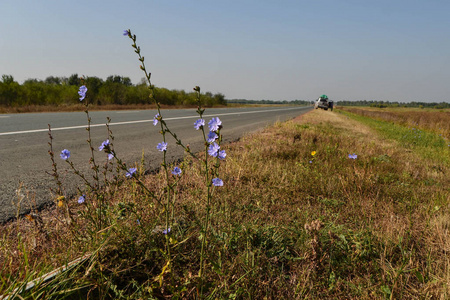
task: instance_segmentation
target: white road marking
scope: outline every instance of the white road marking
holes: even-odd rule
[[[310,106],[306,107],[291,108],[275,109],[259,111],[235,112],[231,113],[227,113],[208,115],[203,115],[203,117],[209,117],[224,116],[233,115],[248,114],[257,113],[272,112],[288,110],[299,109],[304,109],[309,107]],[[48,128],[44,129],[28,130],[22,131],[6,132],[0,133],[0,136],[19,134],[33,133],[44,132],[48,132]],[[109,126],[133,124],[153,122],[153,118],[148,120],[141,120],[120,122],[110,123]],[[88,125],[78,125],[80,126],[75,126],[54,128],[50,129],[53,131],[58,131],[65,130],[86,128]],[[164,118],[165,121],[173,120],[190,119],[198,118],[197,114],[196,116],[175,117],[171,118]],[[91,128],[103,126],[107,124],[103,123],[101,124],[91,124],[90,126]]]

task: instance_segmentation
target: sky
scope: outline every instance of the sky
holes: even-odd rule
[[[308,0],[238,0],[217,1],[205,0],[129,0],[125,1],[81,0],[0,0],[0,74],[12,75],[19,83],[31,78],[44,79],[49,76],[68,76],[75,74],[105,78],[111,74],[129,77],[135,85],[144,77],[128,37],[123,36],[123,30],[128,29],[135,34],[147,67],[152,74],[152,83],[159,87],[190,91],[197,85],[204,91],[224,94],[227,99],[270,100],[314,100],[324,93],[334,100],[375,100],[409,102],[450,102],[450,1],[446,0]]]

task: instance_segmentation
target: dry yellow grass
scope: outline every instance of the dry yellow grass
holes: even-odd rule
[[[388,108],[390,109],[370,108],[363,108],[343,107],[340,109],[347,111],[370,117],[377,118],[391,122],[393,122],[414,128],[420,128],[433,131],[447,138],[450,138],[450,109],[436,110],[404,109],[396,109]]]

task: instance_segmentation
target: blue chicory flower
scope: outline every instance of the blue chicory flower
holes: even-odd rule
[[[70,157],[70,151],[66,149],[62,150],[60,155],[61,159],[66,160]]]
[[[108,138],[107,140],[103,141],[101,145],[102,146],[99,146],[98,150],[101,151],[103,151],[105,147],[109,146],[110,142]]]
[[[171,232],[171,228],[170,227],[164,230],[163,231],[162,233],[165,235],[166,235]]]
[[[181,175],[182,171],[179,167],[175,167],[171,173],[174,175]]]
[[[129,30],[124,30],[123,33],[124,36],[128,36],[129,34]]]
[[[212,179],[212,181],[213,185],[217,187],[222,186],[223,186],[223,181],[219,178],[216,178]]]
[[[210,132],[211,131],[216,131],[220,129],[222,123],[220,119],[217,117],[213,117],[211,121],[208,124]]]
[[[356,159],[357,157],[357,155],[353,153],[354,154],[350,154],[347,156],[351,159]]]
[[[110,160],[114,158],[114,152],[112,152],[108,154],[108,160]]]
[[[86,86],[84,85],[82,85],[79,89],[78,93],[80,97],[80,99],[78,100],[83,101],[85,99],[87,90],[88,90]]]
[[[214,131],[210,131],[208,134],[207,138],[207,142],[210,143],[214,142],[218,137],[218,136]]]
[[[222,150],[218,152],[218,158],[222,160],[224,160],[227,154],[226,154],[225,150]]]
[[[155,127],[158,123],[158,119],[160,115],[161,114],[157,113],[154,118],[153,120],[153,124]]]
[[[198,130],[203,126],[205,125],[205,120],[203,119],[199,119],[194,123],[194,127],[197,131]]]
[[[85,199],[86,195],[84,194],[82,195],[78,198],[78,203],[81,204],[85,202]]]
[[[126,177],[129,178],[133,177],[134,173],[135,174],[137,170],[136,168],[129,168],[127,172],[126,173]]]
[[[210,156],[217,157],[218,155],[219,149],[220,151],[220,146],[216,143],[214,141],[214,143],[210,145],[208,149],[208,153]]]
[[[167,144],[166,142],[162,142],[157,145],[157,149],[162,152],[167,150]]]

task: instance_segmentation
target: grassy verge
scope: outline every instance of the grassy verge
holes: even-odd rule
[[[278,124],[224,147],[228,155],[221,168],[221,177],[225,184],[216,190],[211,205],[212,213],[205,272],[204,294],[211,299],[312,299],[390,299],[449,298],[450,282],[449,192],[448,163],[444,163],[441,156],[422,156],[422,148],[399,143],[397,138],[387,139],[383,133],[398,130],[395,124],[372,125],[371,120],[350,118],[342,114],[315,110],[301,118]],[[200,162],[187,157],[182,164],[183,174],[177,186],[174,208],[177,219],[169,234],[164,233],[165,212],[158,207],[158,203],[144,196],[142,188],[133,181],[123,181],[120,186],[110,186],[105,192],[106,207],[103,213],[109,226],[97,233],[85,222],[93,212],[80,207],[75,199],[70,199],[67,204],[75,215],[70,223],[64,217],[64,212],[57,209],[3,227],[0,249],[0,294],[10,291],[24,281],[87,254],[88,258],[61,275],[22,294],[24,298],[58,298],[71,295],[73,299],[102,296],[106,298],[131,299],[196,298],[198,294],[199,253],[203,236],[199,226],[204,221],[205,201],[202,191]],[[164,184],[163,173],[143,177],[141,171],[140,177],[148,189],[160,190],[159,198],[164,197],[164,191],[158,188]],[[164,251],[168,237],[172,259],[168,260]]]
[[[421,154],[423,157],[432,159],[432,161],[443,163],[447,165],[450,163],[450,114],[439,112],[418,112],[418,116],[412,112],[395,113],[395,118],[390,111],[384,112],[375,112],[370,110],[356,109],[348,109],[339,111],[342,113],[372,128],[385,138],[397,141],[407,151],[414,151]]]
[[[445,109],[435,110],[435,109],[393,108],[382,108],[384,109],[366,107],[362,108],[348,107],[342,107],[339,109],[349,112],[374,119],[390,122],[410,128],[425,130],[431,132],[433,132],[445,138],[450,139],[450,109]]]

